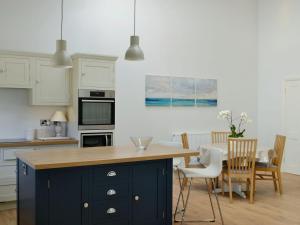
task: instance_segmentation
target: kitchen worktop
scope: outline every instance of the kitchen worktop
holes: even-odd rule
[[[199,154],[199,152],[171,147],[154,144],[149,146],[147,150],[143,151],[137,151],[133,145],[126,146],[112,147],[77,148],[65,150],[59,148],[46,151],[37,151],[31,152],[17,153],[17,157],[31,167],[37,170],[59,168],[83,166],[120,163],[144,161],[152,160],[167,159],[177,157],[191,156],[195,156]]]
[[[46,140],[35,140],[17,139],[0,139],[0,148],[19,147],[33,146],[52,145],[61,145],[74,144],[78,144],[78,140],[69,138],[71,139],[64,139]]]

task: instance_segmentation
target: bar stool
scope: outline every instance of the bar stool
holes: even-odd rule
[[[181,222],[181,225],[185,222],[215,222],[216,217],[215,212],[213,205],[212,200],[210,189],[208,182],[209,179],[213,187],[213,192],[215,196],[222,224],[224,225],[224,223],[221,208],[219,203],[218,196],[215,190],[216,188],[214,181],[214,179],[218,177],[221,173],[222,169],[222,165],[223,153],[216,149],[210,151],[210,162],[207,168],[183,168],[177,167],[177,172],[179,180],[180,186],[180,191],[175,210],[174,217],[174,222]],[[205,180],[208,190],[208,194],[212,210],[213,215],[213,219],[203,220],[195,220],[191,221],[185,220],[185,216],[191,191],[192,181],[197,178]],[[183,192],[184,188],[183,181],[184,179],[188,179],[188,191],[185,200]],[[177,215],[181,213],[181,219],[177,220]],[[179,209],[180,202],[182,202],[182,209]]]

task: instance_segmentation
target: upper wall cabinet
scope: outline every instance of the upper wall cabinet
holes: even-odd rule
[[[36,60],[36,74],[34,83],[33,88],[31,92],[31,101],[32,105],[69,105],[71,101],[70,86],[70,69],[57,68],[53,67],[53,63],[51,58],[41,58]]]
[[[31,79],[33,75],[32,70],[32,58],[24,56],[25,57],[10,55],[0,54],[0,87],[13,88],[30,88],[32,87],[32,83]]]
[[[72,57],[74,62],[74,72],[73,76],[77,77],[77,82],[76,86],[80,89],[90,89],[111,90],[115,90],[115,62],[117,59],[117,57],[92,55],[77,54]]]

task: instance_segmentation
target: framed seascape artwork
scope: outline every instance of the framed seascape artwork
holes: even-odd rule
[[[145,101],[146,106],[170,106],[171,104],[171,79],[170,77],[158,76],[146,76],[146,86],[145,90],[146,94]]]
[[[145,81],[145,106],[189,106],[191,107],[196,106],[217,106],[217,79],[203,79],[183,77],[159,76],[147,75]]]

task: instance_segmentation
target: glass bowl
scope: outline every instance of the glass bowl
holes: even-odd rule
[[[146,150],[151,142],[153,138],[154,137],[130,137],[131,140],[135,146],[138,150]]]

